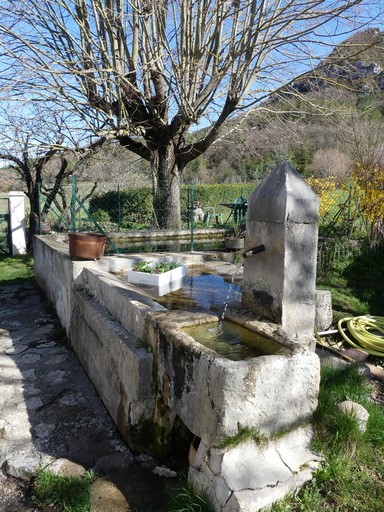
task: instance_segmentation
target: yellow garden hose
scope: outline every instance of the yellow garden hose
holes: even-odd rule
[[[340,333],[347,342],[355,348],[362,349],[372,355],[384,357],[384,317],[366,315],[362,316],[342,318],[338,323],[338,328]],[[342,326],[345,322],[349,332],[353,338],[353,340],[347,335],[347,331]]]

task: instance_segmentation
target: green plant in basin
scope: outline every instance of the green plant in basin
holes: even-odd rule
[[[161,274],[167,272],[176,268],[180,266],[180,264],[176,262],[160,262],[142,261],[136,265],[133,269],[135,271],[153,274]]]

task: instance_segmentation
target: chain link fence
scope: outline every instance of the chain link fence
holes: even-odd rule
[[[384,230],[384,190],[372,190],[368,184],[365,189],[351,179],[337,180],[333,178],[325,179],[308,179],[309,183],[320,199],[319,224],[319,235],[324,238],[345,238],[357,240],[367,239],[374,245],[383,240]]]
[[[72,183],[64,184],[59,198],[50,206],[49,210],[44,211],[45,199],[42,193],[40,197],[40,214],[43,222],[49,224],[57,231],[67,231],[73,227],[77,230],[97,230],[94,220],[106,231],[115,232],[123,232],[129,230],[138,230],[159,229],[154,208],[152,190],[148,187],[129,189],[121,189],[119,184],[108,183],[96,184],[78,181],[73,176]],[[254,188],[256,184],[233,184],[197,185],[190,183],[181,186],[180,198],[182,229],[189,229],[192,219],[197,227],[236,226],[245,218],[247,197]]]
[[[184,244],[177,240],[172,236],[167,240],[164,230],[159,228],[158,218],[161,208],[157,204],[155,209],[151,187],[123,188],[119,182],[105,180],[98,183],[78,179],[74,176],[63,185],[54,203],[47,210],[44,198],[41,194],[40,207],[40,228],[42,233],[52,231],[58,232],[75,231],[99,231],[113,235],[114,240],[124,239],[126,232],[143,231],[143,239],[137,242],[137,246],[143,251],[182,250],[190,248],[195,234],[200,230],[217,230],[221,233],[215,244],[211,233],[211,248],[221,247],[224,236],[223,231],[234,236],[243,236],[248,197],[258,183],[248,183],[199,185],[192,182],[182,185],[180,191],[181,227],[184,232]],[[347,258],[359,252],[359,241],[369,239],[374,246],[382,242],[384,230],[384,223],[376,222],[375,226],[360,205],[351,180],[324,179],[307,179],[309,184],[320,198],[319,227],[319,267],[324,268],[336,259]],[[164,234],[162,242],[144,241],[144,233],[149,231]],[[207,244],[200,245],[196,237],[193,249],[208,248]],[[120,244],[120,250],[124,252],[124,242],[117,241],[113,250]],[[384,194],[381,205],[384,216]]]
[[[124,251],[121,246],[127,232],[140,231],[145,237],[145,232],[158,232],[158,237],[163,236],[163,243],[141,243],[141,250],[169,250],[172,241],[167,239],[166,230],[159,228],[159,218],[162,214],[161,205],[153,200],[152,188],[148,187],[122,188],[119,182],[105,181],[98,183],[81,180],[72,175],[71,180],[63,184],[54,202],[48,208],[45,195],[40,194],[40,233],[78,231],[102,232],[118,242],[114,242],[112,249],[119,248]],[[181,186],[180,193],[181,227],[185,241],[184,247],[194,241],[194,250],[198,250],[199,246],[203,248],[194,235],[202,230],[210,229],[210,245],[218,245],[218,240],[212,240],[212,232],[217,231],[222,243],[225,233],[240,234],[244,232],[248,196],[255,187],[255,184],[231,184],[197,185],[191,182]],[[175,240],[173,235],[174,246],[181,247]],[[53,187],[47,184],[45,188],[49,190]]]

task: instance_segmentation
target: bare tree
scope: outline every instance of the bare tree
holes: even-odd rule
[[[352,165],[351,160],[347,154],[336,147],[329,147],[331,148],[317,150],[314,154],[313,160],[311,164],[310,169],[316,177],[323,178],[333,177],[341,182],[351,175]]]
[[[128,188],[150,187],[151,183],[148,168],[148,163],[133,153],[129,152],[116,141],[107,141],[103,146],[103,150],[96,153],[82,165],[78,165],[78,170],[76,174],[84,181],[98,181],[102,190],[112,190]]]
[[[31,247],[33,235],[40,229],[39,224],[44,221],[52,205],[56,205],[58,211],[63,211],[66,207],[67,198],[62,188],[64,181],[70,176],[103,145],[105,139],[101,138],[88,145],[79,147],[73,139],[68,140],[65,130],[65,120],[58,112],[28,103],[29,118],[25,112],[22,116],[8,107],[0,110],[0,160],[8,164],[8,170],[12,170],[18,175],[29,201],[29,235],[27,245]],[[40,197],[44,197],[44,204],[40,204]]]
[[[354,14],[362,0],[62,0],[4,0],[1,7],[0,44],[5,57],[2,69],[3,91],[12,86],[12,94],[22,97],[32,95],[67,104],[94,133],[117,139],[124,146],[151,163],[158,223],[161,227],[176,228],[180,226],[180,207],[179,196],[180,176],[187,163],[203,154],[218,138],[226,120],[243,109],[255,106],[315,64],[314,44],[333,43],[329,36],[338,30],[347,31],[346,18]],[[203,124],[210,126],[200,138],[191,142],[187,135],[188,128]]]

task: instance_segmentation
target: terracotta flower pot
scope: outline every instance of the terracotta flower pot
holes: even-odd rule
[[[69,241],[69,253],[71,258],[86,260],[94,260],[103,257],[105,248],[106,238],[104,235],[94,233],[80,232],[68,233]]]

